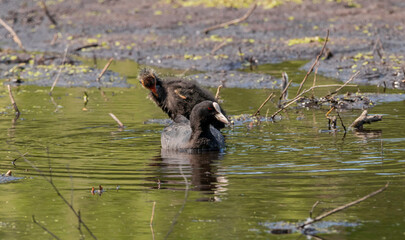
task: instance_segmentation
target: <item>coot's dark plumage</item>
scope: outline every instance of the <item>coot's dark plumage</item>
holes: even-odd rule
[[[176,78],[160,79],[152,69],[142,69],[139,75],[139,79],[142,86],[150,90],[149,98],[155,102],[162,110],[168,114],[168,116],[176,122],[181,122],[182,116],[190,119],[191,112],[194,106],[199,103],[206,100],[215,101],[214,96],[208,91],[203,89],[194,82]],[[218,129],[224,128],[226,124],[215,119],[211,124]],[[221,111],[225,116],[225,113],[221,107]]]
[[[225,124],[229,123],[226,117],[221,112],[218,103],[210,101],[203,101],[195,106],[191,112],[190,117],[190,121],[177,123],[173,123],[164,129],[162,133],[161,140],[162,148],[165,149],[179,150],[184,149],[213,150],[219,150],[224,147],[224,138],[218,130],[209,126],[215,121],[219,121]]]

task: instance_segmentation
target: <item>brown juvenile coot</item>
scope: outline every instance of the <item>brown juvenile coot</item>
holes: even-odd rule
[[[203,89],[194,82],[176,78],[160,79],[152,69],[141,69],[139,76],[139,80],[142,86],[150,90],[149,98],[157,104],[162,110],[168,114],[168,116],[176,122],[181,122],[183,117],[190,119],[191,112],[194,106],[199,103],[206,100],[215,101],[214,96],[207,90]],[[216,120],[211,123],[215,128],[220,129],[225,127],[224,123],[218,120]],[[222,113],[225,115],[224,109],[220,108]]]
[[[219,121],[225,124],[229,123],[226,117],[222,114],[218,103],[210,101],[203,101],[195,106],[191,112],[190,117],[190,121],[177,123],[173,123],[164,129],[161,136],[161,143],[163,149],[179,150],[183,149],[183,150],[187,149],[215,151],[224,148],[224,138],[218,130],[209,126],[215,121]]]

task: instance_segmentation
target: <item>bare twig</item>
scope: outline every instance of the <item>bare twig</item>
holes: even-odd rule
[[[109,114],[118,124],[120,128],[124,128],[124,124],[112,113],[109,113]]]
[[[347,84],[351,82],[353,80],[358,76],[360,72],[358,71],[352,75],[349,80],[348,80],[342,85],[334,91],[331,93],[325,96],[325,98],[328,98],[333,95],[340,91],[343,87],[347,86]]]
[[[280,96],[279,101],[284,100],[288,99],[287,98],[287,91],[290,86],[292,82],[292,80],[288,81],[288,76],[286,72],[283,72],[282,76],[283,78],[283,82],[282,91]]]
[[[9,96],[15,112],[16,118],[14,119],[18,119],[20,115],[20,111],[19,110],[16,103],[11,90],[11,86],[9,85],[7,85]]]
[[[25,51],[25,50],[22,43],[20,39],[16,33],[13,29],[12,27],[11,27],[4,21],[0,18],[0,24],[5,28],[6,28],[7,32],[8,30],[9,32],[12,36],[15,43],[19,46],[21,50]]]
[[[96,80],[98,82],[100,82],[101,77],[102,77],[107,70],[110,65],[114,59],[115,58],[110,58],[106,65],[104,67]]]
[[[311,209],[309,214],[310,216],[310,218],[312,218],[312,214],[315,208],[320,202],[319,200],[315,202]]]
[[[216,92],[215,99],[218,101],[221,88],[223,87],[222,83],[221,85],[219,85]]]
[[[232,25],[237,24],[241,22],[246,20],[252,13],[256,8],[257,6],[257,1],[255,1],[252,5],[250,9],[240,18],[235,19],[221,24],[215,25],[211,27],[205,29],[202,31],[206,34],[211,31],[217,29],[226,27]]]
[[[153,227],[153,223],[155,208],[156,203],[155,201],[153,202],[152,215],[151,213],[150,227],[152,235],[152,240],[156,239],[155,238],[154,230]]]
[[[331,85],[320,85],[312,87],[307,90],[305,90],[299,94],[293,99],[291,100],[285,105],[274,113],[270,118],[273,118],[279,113],[292,104],[297,101],[301,98],[301,96],[315,88],[322,88],[327,87],[342,86],[340,85],[333,84]],[[352,87],[358,85],[346,85]]]
[[[63,67],[62,67],[65,63],[65,61],[67,56],[69,45],[67,45],[65,49],[63,59],[59,70],[52,85],[50,90],[49,95],[52,96],[52,94],[53,90],[57,83],[60,77],[60,75],[63,69]]]
[[[328,216],[343,210],[361,202],[382,192],[388,187],[389,183],[387,181],[387,184],[383,187],[374,192],[371,193],[361,198],[349,203],[338,207],[332,210],[322,214],[314,219],[310,219],[308,220],[303,224],[297,227],[300,229],[304,228],[306,226],[315,222],[317,222]]]
[[[329,38],[329,28],[327,31],[327,35],[325,39],[324,44],[322,48],[320,53],[319,54],[316,58],[315,62],[312,65],[302,81],[297,92],[297,96],[299,94],[304,84],[308,77],[312,72],[315,66],[319,61],[320,57],[322,56]]]
[[[61,239],[58,237],[44,226],[38,222],[36,221],[35,216],[36,215],[32,215],[32,219],[33,223],[37,224],[40,227],[49,234],[55,239]]]
[[[56,26],[58,25],[56,21],[50,13],[44,1],[42,0],[40,2],[40,4],[42,9],[44,10],[45,14],[51,22],[52,24]]]
[[[338,111],[336,110],[337,115],[339,119],[344,130],[344,132],[347,132],[347,130],[340,115]]]
[[[98,47],[100,45],[96,43],[94,44],[90,44],[75,48],[73,51],[76,52],[81,51],[83,49]]]
[[[226,45],[227,45],[228,41],[226,40],[225,40],[220,43],[214,46],[214,47],[211,52],[211,55],[214,55],[215,53],[216,52],[220,49]]]
[[[266,99],[260,106],[256,112],[255,113],[255,114],[251,115],[255,117],[256,116],[260,113],[260,111],[269,100],[273,97],[274,93],[270,93],[270,94]]]
[[[360,116],[349,126],[352,128],[359,129],[359,130],[363,129],[363,125],[366,124],[371,124],[372,122],[381,121],[382,119],[382,115],[376,115],[368,116],[368,111],[366,110],[364,110]]]
[[[101,78],[107,70],[110,65],[114,59],[115,58],[110,58],[109,60],[104,67],[99,75],[96,80],[98,84],[99,82],[100,84],[100,80]],[[99,86],[98,89],[100,92],[100,93],[106,102],[107,100],[108,102],[108,98],[107,98],[105,93],[101,88],[101,86]]]

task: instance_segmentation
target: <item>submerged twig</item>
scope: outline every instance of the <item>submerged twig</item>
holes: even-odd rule
[[[253,114],[254,117],[258,115],[260,112],[260,111],[269,100],[273,97],[274,93],[270,93],[270,94],[267,98],[260,106],[255,113],[256,114]]]
[[[61,239],[58,237],[44,226],[38,222],[36,221],[35,216],[36,215],[32,215],[32,219],[33,223],[37,224],[40,227],[49,234],[55,239],[59,239],[57,240]]]
[[[317,56],[315,61],[310,68],[306,74],[300,85],[298,90],[297,93],[298,94],[300,93],[303,86],[308,77],[312,72],[315,66],[319,61],[321,56],[322,56],[329,38],[329,28],[327,31],[327,34],[322,48],[318,56]]]
[[[311,209],[309,214],[310,216],[310,218],[312,218],[312,214],[315,208],[320,202],[319,200],[315,202]]]
[[[298,229],[302,229],[306,226],[319,221],[328,216],[343,210],[361,202],[382,192],[389,186],[389,185],[388,181],[387,184],[383,187],[374,192],[371,193],[361,198],[349,203],[338,207],[332,210],[322,214],[314,219],[310,219],[305,222],[305,223],[298,226]]]
[[[4,21],[0,18],[0,23],[12,36],[13,37],[13,41],[19,46],[21,50],[25,51],[25,48],[24,48],[22,43],[20,39],[16,33],[13,29],[12,27],[11,27]]]
[[[156,203],[154,200],[153,205],[152,212],[150,222],[150,227],[152,235],[152,240],[156,239],[155,238],[154,230],[153,227],[153,223],[155,208]]]
[[[13,106],[13,108],[15,112],[15,120],[19,118],[20,114],[20,112],[18,108],[14,98],[11,90],[11,86],[9,85],[7,85],[9,95],[11,102]]]
[[[352,128],[353,128],[361,130],[363,129],[363,125],[366,124],[371,124],[372,122],[381,121],[382,119],[382,115],[376,115],[368,116],[368,111],[366,110],[364,110],[360,116],[349,126]]]
[[[118,124],[120,128],[124,128],[124,124],[112,113],[109,113],[109,114]]]
[[[211,31],[217,29],[226,27],[232,25],[237,24],[241,22],[246,20],[253,12],[256,9],[257,5],[257,1],[255,1],[252,5],[250,9],[240,18],[235,19],[221,24],[215,25],[211,27],[209,27],[203,30],[204,33],[206,34]]]

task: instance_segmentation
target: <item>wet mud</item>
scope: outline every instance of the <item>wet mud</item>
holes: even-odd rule
[[[286,60],[299,59],[314,60],[321,48],[328,28],[331,32],[327,43],[328,59],[321,60],[318,73],[345,81],[356,71],[360,71],[360,76],[352,83],[379,85],[392,88],[405,89],[403,68],[404,36],[405,5],[402,0],[311,1],[305,0],[301,3],[287,2],[270,10],[260,4],[246,21],[204,34],[203,30],[208,27],[240,17],[247,12],[247,8],[236,8],[226,7],[210,8],[202,6],[184,7],[177,2],[136,0],[72,1],[47,1],[47,7],[54,22],[45,14],[38,1],[19,1],[3,0],[0,15],[16,31],[27,51],[35,52],[55,53],[61,55],[68,44],[71,52],[85,57],[130,59],[139,63],[158,67],[185,70],[190,69],[205,72],[203,76],[197,75],[201,84],[208,86],[217,86],[224,81],[230,87],[256,88],[273,87],[274,79],[269,79],[268,75],[259,76],[247,74],[239,76],[233,72],[250,64],[278,63]],[[11,36],[4,28],[0,28],[0,48],[19,50]]]

